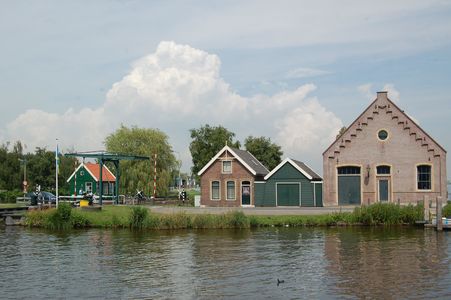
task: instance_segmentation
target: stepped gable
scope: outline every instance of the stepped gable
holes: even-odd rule
[[[349,145],[351,145],[353,140],[359,137],[368,125],[376,119],[382,113],[392,115],[392,120],[396,120],[398,125],[399,126],[403,127],[405,133],[414,137],[420,147],[427,147],[427,151],[432,153],[433,156],[440,156],[440,154],[434,154],[434,149],[438,148],[445,153],[447,153],[445,149],[440,145],[417,124],[402,110],[393,102],[387,97],[387,92],[378,92],[378,96],[358,118],[349,126],[345,132],[326,149],[322,155],[328,154],[329,159],[334,159],[339,157],[340,151],[342,151]]]

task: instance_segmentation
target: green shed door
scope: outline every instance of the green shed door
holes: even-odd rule
[[[321,207],[322,205],[323,207],[323,187],[322,183],[317,183],[319,184],[314,184],[315,188],[315,206]]]
[[[388,193],[389,185],[389,181],[387,180],[379,180],[379,201],[384,202],[388,202],[389,200],[389,191]]]
[[[278,184],[276,185],[277,193],[277,206],[300,206],[300,185],[298,184]]]
[[[360,205],[361,203],[360,175],[355,176],[338,176],[338,205]]]

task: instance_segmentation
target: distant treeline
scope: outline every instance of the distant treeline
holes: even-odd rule
[[[12,146],[10,142],[4,142],[0,148],[0,190],[15,191],[23,192],[24,168],[26,168],[25,176],[28,183],[27,192],[34,191],[36,184],[40,185],[42,190],[53,192],[55,188],[56,163],[55,156],[55,151],[48,151],[48,149],[36,147],[35,153],[24,153],[24,146],[20,141],[16,141]],[[71,157],[66,157],[60,153],[60,169],[58,177],[59,195],[63,194],[65,189],[65,181],[71,174],[74,170],[75,158]],[[66,187],[66,193],[68,193],[68,187]]]

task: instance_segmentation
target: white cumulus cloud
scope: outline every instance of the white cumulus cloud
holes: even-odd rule
[[[373,84],[371,83],[363,85],[357,87],[358,91],[366,98],[371,101],[373,101],[377,98],[376,97],[371,91],[371,88]]]
[[[388,98],[394,102],[394,103],[398,104],[400,100],[400,93],[394,88],[394,84],[390,83],[391,84],[385,84],[383,88],[383,90],[388,92]]]
[[[317,160],[311,165],[319,171],[322,159],[321,154],[333,140],[342,125],[341,121],[323,107],[317,97],[306,97],[317,88],[313,83],[306,84],[293,91],[283,91],[273,95],[257,94],[251,97],[244,97],[231,90],[229,85],[220,76],[221,63],[218,56],[186,45],[180,45],[173,42],[161,42],[155,52],[133,62],[131,70],[121,81],[114,83],[106,95],[106,100],[102,107],[95,109],[86,108],[77,113],[70,107],[64,115],[60,115],[39,110],[29,110],[7,125],[5,132],[12,140],[20,140],[29,146],[29,150],[37,146],[41,147],[54,145],[55,138],[59,138],[60,149],[73,147],[77,151],[100,150],[105,137],[116,130],[119,124],[158,128],[168,135],[174,148],[181,152],[184,165],[190,165],[191,160],[188,149],[190,139],[188,129],[207,124],[214,126],[222,125],[235,134],[242,143],[247,136],[266,136],[279,143],[287,156],[307,162]]]

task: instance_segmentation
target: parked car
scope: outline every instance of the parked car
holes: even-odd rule
[[[37,200],[38,202],[47,203],[56,203],[56,196],[53,194],[48,192],[42,191],[41,192],[37,192]],[[26,196],[32,198],[30,197],[34,194],[36,194],[36,192],[29,192]]]

